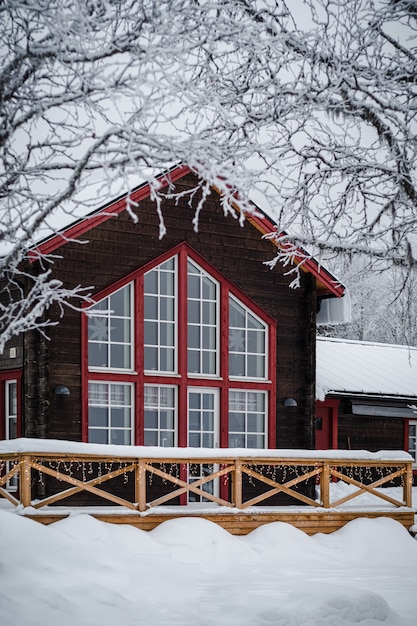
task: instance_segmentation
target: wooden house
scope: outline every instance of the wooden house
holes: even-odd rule
[[[275,257],[274,243],[261,237],[275,226],[266,216],[250,217],[242,228],[234,217],[224,215],[218,194],[213,190],[200,215],[198,232],[194,231],[192,221],[198,197],[186,194],[195,187],[195,176],[185,166],[172,169],[168,177],[183,194],[179,202],[166,199],[162,208],[168,233],[160,240],[158,218],[147,184],[137,188],[131,198],[138,203],[136,224],[125,210],[125,199],[119,199],[41,243],[31,256],[30,271],[36,273],[40,254],[54,253],[53,276],[67,286],[90,286],[94,304],[84,308],[84,312],[68,309],[58,325],[48,329],[49,340],[37,331],[30,331],[10,344],[0,359],[1,407],[1,438],[20,436],[106,443],[209,447],[314,448],[315,359],[316,313],[319,299],[343,297],[344,288],[321,266],[310,259],[302,264],[300,288],[288,289],[291,279],[279,264],[272,270],[264,263]],[[59,310],[50,314],[59,318]]]
[[[317,341],[317,393],[318,399],[316,413],[316,449],[370,450],[405,450],[413,456],[417,471],[417,348],[406,346],[319,337]]]
[[[274,230],[274,223],[260,211],[246,218],[243,227],[230,215],[224,216],[222,199],[214,188],[204,203],[196,233],[192,222],[199,200],[195,175],[185,167],[177,167],[161,177],[161,185],[174,184],[177,197],[167,194],[161,206],[168,233],[159,238],[159,220],[148,184],[135,189],[130,196],[138,218],[135,223],[125,210],[126,198],[119,198],[42,242],[31,252],[26,271],[36,273],[43,262],[42,255],[53,254],[52,276],[68,287],[91,287],[91,300],[80,309],[50,310],[50,316],[60,322],[48,329],[49,339],[35,329],[11,342],[0,359],[0,439],[25,438],[18,441],[4,441],[0,446],[0,496],[29,512],[40,507],[45,513],[34,518],[48,523],[62,515],[57,505],[110,504],[120,506],[133,514],[94,513],[100,518],[150,529],[181,510],[209,505],[235,509],[229,514],[205,513],[206,517],[242,535],[266,521],[288,521],[309,532],[331,532],[358,515],[349,511],[334,512],[328,482],[354,467],[379,466],[387,482],[394,475],[403,478],[403,498],[389,501],[388,514],[408,527],[412,524],[410,460],[396,454],[386,459],[379,455],[317,455],[315,450],[316,354],[317,311],[322,322],[331,321],[336,302],[343,303],[345,288],[320,264],[302,254],[294,256],[300,271],[299,287],[292,290],[288,267],[266,265],[277,254],[274,240],[262,236]],[[161,504],[174,505],[175,513],[158,513]],[[264,504],[263,515],[251,509]],[[282,505],[296,505],[290,513]],[[300,505],[313,511],[300,512]],[[280,504],[280,513],[270,510]]]

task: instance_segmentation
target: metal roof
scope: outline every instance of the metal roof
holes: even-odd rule
[[[317,399],[324,400],[325,396],[330,393],[334,394],[376,396],[387,398],[404,398],[417,399],[417,348],[407,346],[357,341],[334,338],[319,337],[317,341],[316,394]]]

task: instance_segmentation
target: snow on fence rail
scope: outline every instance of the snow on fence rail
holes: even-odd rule
[[[389,451],[385,453],[334,451],[243,450],[225,449],[214,450],[184,448],[156,449],[132,447],[124,450],[121,456],[119,446],[91,446],[80,444],[61,447],[61,451],[54,451],[49,441],[43,452],[36,451],[36,444],[32,440],[30,445],[15,444],[15,448],[30,448],[14,452],[11,447],[0,443],[0,495],[16,506],[40,508],[86,493],[137,512],[143,512],[167,503],[183,505],[193,502],[203,502],[241,510],[261,504],[268,504],[275,495],[283,494],[304,505],[326,509],[335,508],[365,493],[371,494],[394,507],[412,507],[412,458],[406,453]],[[357,488],[355,492],[331,502],[330,484],[338,479]],[[398,500],[377,489],[394,483],[402,485],[402,500]],[[46,496],[45,482],[53,480],[52,494]],[[17,484],[17,492],[13,495],[10,484]],[[110,489],[111,483],[117,479],[119,484]],[[159,490],[154,488],[154,481],[159,481]],[[130,490],[125,488],[129,481]]]

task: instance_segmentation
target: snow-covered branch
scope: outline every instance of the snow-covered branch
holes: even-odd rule
[[[279,0],[141,0],[5,0],[0,7],[1,46],[0,51],[0,277],[5,289],[0,302],[8,302],[7,290],[25,265],[27,251],[39,239],[86,212],[146,181],[151,182],[156,211],[166,192],[156,184],[156,174],[176,163],[184,163],[200,175],[203,199],[209,195],[209,184],[224,192],[224,209],[231,212],[238,192],[243,216],[252,207],[244,198],[252,198],[277,221],[277,233],[287,232],[313,253],[358,252],[409,268],[417,263],[417,142],[416,138],[417,94],[417,25],[415,7],[409,0],[295,0],[290,3]],[[0,317],[0,335],[9,337],[25,329],[34,326],[34,311],[40,320],[51,303],[71,295],[45,275],[31,293],[30,315],[23,294],[18,316],[4,305]],[[278,255],[285,264],[292,259],[288,245]],[[205,208],[200,202],[194,224],[198,226],[198,212]]]

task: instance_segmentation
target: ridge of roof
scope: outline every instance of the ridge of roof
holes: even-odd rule
[[[322,341],[328,343],[337,343],[341,344],[344,343],[350,345],[358,345],[366,347],[373,347],[386,349],[391,348],[417,351],[417,347],[406,344],[395,344],[380,342],[359,340],[353,339],[346,339],[337,337],[333,337],[317,336],[317,341],[321,342]]]

